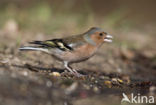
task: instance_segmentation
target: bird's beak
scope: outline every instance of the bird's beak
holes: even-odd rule
[[[104,42],[112,42],[113,36],[109,35],[106,35],[105,39],[104,37]]]

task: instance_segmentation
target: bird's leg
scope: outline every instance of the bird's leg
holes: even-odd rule
[[[80,73],[79,73],[74,69],[72,69],[75,74],[80,75]]]
[[[74,70],[73,72],[72,68],[70,68],[68,62],[64,62],[64,66],[67,70],[73,74],[74,74]]]
[[[70,67],[68,62],[64,62],[64,65],[67,70],[78,77],[82,76],[80,75],[82,74],[80,74],[74,69],[73,69]]]

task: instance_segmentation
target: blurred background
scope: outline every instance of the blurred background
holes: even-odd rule
[[[114,30],[114,29],[122,31],[139,30],[145,30],[143,29],[151,30],[155,28],[156,21],[155,20],[156,17],[155,12],[156,7],[155,6],[155,0],[139,0],[135,1],[127,0],[115,0],[117,1],[111,0],[58,0],[1,0],[0,3],[0,24],[1,28],[10,20],[15,22],[18,26],[19,30],[32,30],[38,32],[44,32],[50,34],[57,30],[70,30],[71,33],[79,30],[80,29],[84,29],[89,28],[93,26],[99,26],[107,30],[110,29]]]
[[[121,96],[120,92],[117,97],[113,94],[119,92],[114,90],[109,93],[104,93],[109,90],[102,87],[103,88],[97,88],[101,92],[97,93],[87,89],[85,87],[93,83],[87,82],[82,83],[76,85],[82,88],[74,90],[69,95],[61,96],[62,93],[67,90],[70,85],[74,86],[78,81],[74,80],[66,81],[60,79],[56,80],[42,74],[40,75],[37,74],[28,70],[28,68],[24,68],[14,65],[23,65],[27,63],[38,66],[52,68],[50,67],[62,68],[61,63],[54,60],[48,56],[43,54],[42,57],[40,52],[32,52],[20,53],[17,49],[21,46],[32,40],[43,40],[68,36],[82,33],[93,27],[100,27],[110,34],[114,36],[113,44],[104,44],[95,57],[85,62],[78,64],[74,64],[75,68],[82,70],[97,71],[105,73],[114,73],[120,75],[124,75],[127,81],[151,81],[155,83],[156,79],[155,77],[156,73],[156,46],[155,48],[156,40],[156,0],[0,0],[0,71],[0,93],[0,102],[4,104],[4,105],[12,103],[12,105],[19,103],[15,100],[18,99],[21,105],[27,105],[28,102],[33,105],[39,100],[40,100],[37,105],[51,105],[51,99],[58,104],[58,99],[62,102],[67,99],[70,103],[71,100],[78,105],[84,104],[87,105],[103,105],[103,100],[108,103],[110,103],[112,98],[120,102]],[[53,94],[49,96],[49,91],[57,91],[59,95]],[[73,95],[79,100],[76,100],[70,99]],[[46,89],[49,85],[53,89]],[[89,92],[88,96],[86,96],[86,90]],[[89,97],[91,92],[94,97]],[[82,92],[82,94],[78,96],[78,92]],[[82,101],[80,98],[87,97]],[[21,97],[23,97],[27,100],[22,100]],[[97,86],[97,84],[93,84],[93,86]],[[44,89],[44,93],[40,92]],[[108,99],[104,99],[110,95]],[[54,84],[52,86],[48,84]],[[65,102],[64,105],[68,105]]]

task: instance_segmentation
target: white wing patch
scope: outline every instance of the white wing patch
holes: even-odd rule
[[[74,43],[70,44],[67,46],[73,47],[77,44],[72,44]]]

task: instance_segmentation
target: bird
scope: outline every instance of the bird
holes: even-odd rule
[[[91,27],[89,30],[81,34],[68,36],[68,37],[52,39],[48,40],[39,41],[37,40],[29,42],[30,45],[28,46],[23,46],[18,49],[21,51],[40,51],[48,54],[60,61],[62,62],[65,68],[66,69],[73,75],[77,76],[78,77],[82,76],[82,74],[78,73],[77,70],[73,69],[70,65],[74,63],[76,63],[84,61],[92,57],[97,51],[101,46],[103,43],[108,42],[112,42],[113,37],[114,36],[110,35],[101,28],[97,27]]]

